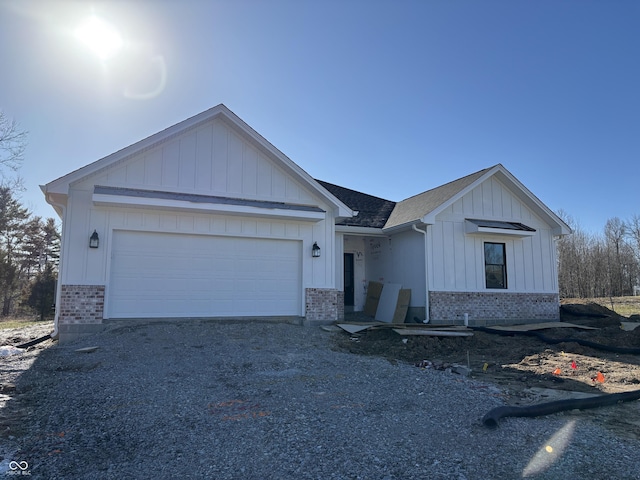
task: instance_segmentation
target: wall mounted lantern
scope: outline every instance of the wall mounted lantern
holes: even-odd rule
[[[93,233],[90,237],[89,242],[89,247],[92,248],[98,248],[99,244],[99,238],[98,234],[96,230],[95,229]]]
[[[312,257],[320,257],[321,253],[321,249],[320,248],[315,241],[312,247]]]

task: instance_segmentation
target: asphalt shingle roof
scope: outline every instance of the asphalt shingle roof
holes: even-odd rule
[[[387,200],[319,180],[316,181],[351,209],[358,212],[358,216],[344,219],[335,224],[339,225],[376,228],[383,228],[396,204],[395,202]]]
[[[493,168],[491,167],[466,176],[409,198],[397,203],[393,211],[389,217],[385,225],[386,228],[394,227],[414,222],[422,218],[446,202],[454,196]]]
[[[413,223],[419,220],[446,202],[486,173],[494,167],[490,167],[419,194],[397,203],[326,182],[317,180],[328,191],[352,209],[360,213],[355,217],[341,220],[337,225],[379,228],[390,228]]]

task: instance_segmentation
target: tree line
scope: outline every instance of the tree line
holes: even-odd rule
[[[21,130],[16,122],[10,119],[0,109],[0,317],[15,315],[36,314],[43,319],[53,314],[60,247],[60,233],[53,218],[44,219],[31,213],[19,200],[20,191],[24,191],[23,182],[19,174],[25,152],[27,132]]]
[[[583,298],[628,296],[636,294],[640,285],[640,215],[634,215],[628,222],[616,217],[607,220],[602,233],[591,234],[583,230],[576,221],[564,212],[560,212],[560,216],[573,229],[573,234],[562,237],[558,242],[558,257],[559,261],[558,276],[560,294],[561,298]]]

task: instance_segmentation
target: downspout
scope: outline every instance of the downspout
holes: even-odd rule
[[[425,284],[425,319],[422,323],[429,323],[430,319],[429,310],[429,279],[428,266],[428,262],[427,235],[426,226],[425,230],[421,230],[413,223],[412,228],[413,230],[424,235],[424,262]]]
[[[65,248],[64,236],[64,230],[66,215],[66,205],[58,203],[52,203],[52,205],[60,207],[62,214],[61,216],[62,220],[61,236],[60,241],[61,246],[60,250],[58,275],[56,292],[54,324],[54,330],[50,335],[52,339],[58,339],[59,335],[59,318],[61,302],[61,287],[63,275],[64,262],[63,260]]]

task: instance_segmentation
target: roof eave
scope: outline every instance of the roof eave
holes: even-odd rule
[[[342,225],[336,225],[335,228],[336,233],[337,233],[366,236],[385,236],[385,231],[384,233],[382,229],[373,227],[365,227]]]

